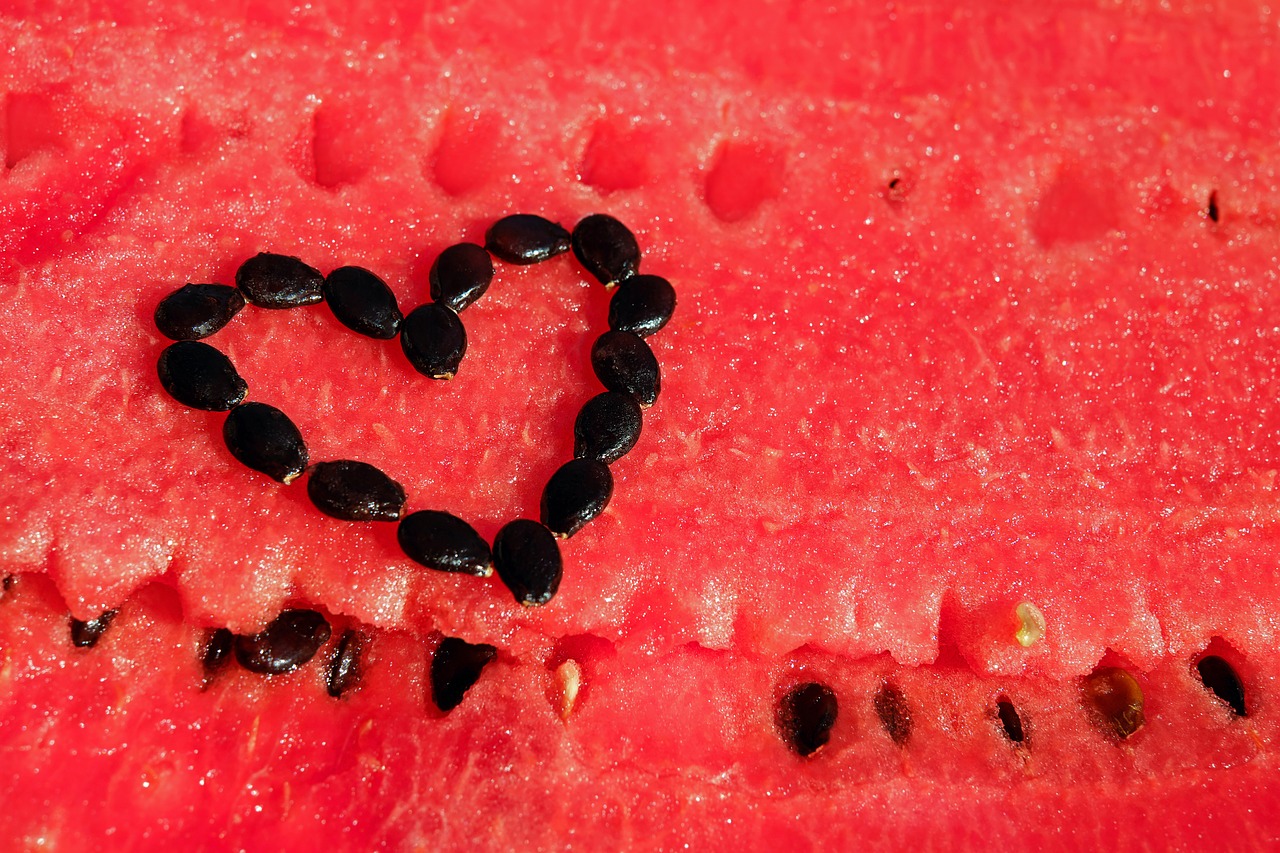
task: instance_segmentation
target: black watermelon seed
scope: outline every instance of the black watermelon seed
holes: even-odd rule
[[[337,319],[345,326],[363,335],[380,340],[389,340],[398,334],[403,317],[393,292],[380,277],[366,269],[355,266],[345,266],[334,270],[325,278],[322,290],[325,300]]]
[[[1086,705],[1094,714],[1099,725],[1110,734],[1121,740],[1125,739],[1137,732],[1145,723],[1143,691],[1135,678],[1124,669],[1116,667],[1100,667],[1084,680],[1082,690]]]
[[[597,279],[607,285],[622,281],[636,274],[640,264],[640,251],[635,237],[625,225],[613,217],[605,214],[594,214],[586,217],[575,226],[572,235],[573,252],[586,270]]]
[[[600,336],[593,346],[591,355],[593,368],[598,378],[607,389],[631,395],[643,407],[651,406],[655,402],[660,391],[660,370],[656,357],[645,341],[633,332],[609,331]]]
[[[890,684],[884,684],[874,697],[873,704],[878,717],[883,727],[895,744],[901,747],[906,745],[910,739],[913,727],[912,716],[904,694],[896,687]]]
[[[1216,189],[1210,192],[1207,210],[1207,215],[1210,220],[1215,223],[1219,222],[1220,214]]]
[[[247,467],[265,474],[282,483],[290,483],[306,469],[308,461],[308,451],[299,430],[282,411],[264,403],[250,402],[238,406],[229,413],[223,427],[224,441],[234,457]]]
[[[409,558],[433,570],[487,577],[492,574],[492,558],[489,546],[467,522],[446,512],[431,510],[422,510],[410,514],[401,521],[398,530],[399,545]]]
[[[611,465],[631,450],[638,440],[642,427],[642,413],[639,404],[628,394],[612,391],[607,391],[594,397],[585,404],[578,414],[574,428],[576,458],[595,459]]]
[[[329,624],[322,614],[312,610],[285,610],[262,631],[252,636],[240,635],[235,636],[235,656],[240,665],[251,672],[272,675],[290,672],[310,661],[332,634]]]
[[[427,303],[413,310],[402,323],[400,339],[403,351],[415,369],[426,376],[436,379],[451,379],[456,373],[467,348],[466,332],[460,319],[453,310],[439,303]]]
[[[222,329],[245,305],[244,297],[236,288],[219,284],[193,284],[189,283],[163,299],[156,308],[154,320],[159,331],[168,338],[179,341],[205,338]]]
[[[361,659],[364,646],[364,636],[358,631],[349,628],[342,634],[330,663],[326,677],[326,686],[328,694],[337,699],[360,683],[362,676]]]
[[[261,253],[243,263],[236,273],[236,284],[246,299],[258,307],[281,309],[313,304],[322,301],[324,278],[320,272],[295,257],[269,253]]]
[[[431,299],[444,304],[456,312],[460,312],[483,296],[494,278],[494,268],[490,254],[484,247],[471,243],[459,243],[443,250],[432,265],[429,274]]]
[[[229,662],[234,642],[234,636],[230,630],[225,628],[221,628],[210,632],[202,653],[202,667],[209,676],[219,671]]]
[[[118,613],[114,608],[103,612],[100,616],[88,621],[83,621],[72,618],[70,622],[70,631],[72,644],[78,648],[93,648],[110,625]]]
[[[545,605],[556,594],[563,572],[562,558],[554,535],[540,523],[525,519],[517,519],[504,526],[496,535],[493,546],[493,563],[500,578],[511,591],[517,602],[527,606]]]
[[[17,576],[6,574],[3,578],[3,582],[2,587],[3,591],[10,591],[17,583]]]
[[[635,333],[642,337],[646,337],[662,329],[672,317],[676,306],[676,296],[674,288],[665,278],[653,275],[635,275],[621,284],[611,299],[608,320],[611,329]]]
[[[406,497],[404,488],[376,467],[364,462],[349,460],[318,462],[311,470],[307,485],[308,494],[314,505],[328,516],[348,521],[396,521],[400,518]]]
[[[613,489],[613,479],[607,464],[593,459],[575,459],[560,467],[549,480],[543,492],[541,503],[541,516],[543,524],[557,537],[570,538],[604,510],[610,500]]]
[[[1025,734],[1022,722],[1017,710],[1008,698],[1003,697],[998,700],[996,712],[1006,737],[1014,744],[1022,744],[1025,740]]]
[[[432,699],[437,708],[446,713],[457,707],[463,700],[465,694],[478,680],[485,666],[496,657],[497,649],[490,644],[472,644],[458,638],[446,637],[441,642],[432,660],[431,669]]]
[[[167,347],[160,355],[157,368],[162,387],[177,401],[192,408],[208,411],[227,411],[238,405],[247,394],[248,386],[225,355],[210,345],[195,341],[180,341]]]
[[[829,743],[830,733],[838,718],[838,700],[833,690],[825,684],[809,682],[797,685],[789,690],[781,699],[776,710],[775,722],[788,746],[802,756],[810,756]]]
[[[1245,701],[1244,687],[1238,674],[1228,661],[1219,656],[1210,655],[1201,659],[1197,664],[1198,673],[1204,685],[1220,699],[1230,706],[1236,716],[1244,717],[1248,716]]]
[[[543,261],[568,251],[571,245],[570,233],[559,224],[534,214],[515,214],[504,217],[493,224],[486,234],[485,248],[496,257],[509,263],[525,265]]]

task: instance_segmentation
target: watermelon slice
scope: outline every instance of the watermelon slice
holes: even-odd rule
[[[1275,707],[1279,608],[1280,294],[1279,38],[1271,8],[1240,3],[1196,12],[1159,4],[798,5],[413,4],[311,4],[282,13],[238,2],[119,3],[94,12],[66,4],[10,4],[4,18],[0,252],[0,567],[7,579],[0,605],[0,835],[21,847],[428,848],[989,846],[998,844],[1263,848],[1280,840]],[[392,525],[344,523],[316,512],[303,493],[239,466],[220,439],[222,415],[186,410],[160,389],[155,305],[185,282],[233,282],[238,265],[263,250],[298,256],[323,271],[359,264],[385,278],[406,310],[429,300],[429,269],[440,251],[516,211],[566,223],[603,211],[630,225],[643,251],[642,270],[674,281],[680,307],[652,344],[664,374],[636,448],[612,466],[615,493],[605,512],[561,546],[566,571],[558,594],[544,608],[519,607],[499,579],[430,572],[403,555]],[[501,264],[487,296],[466,310],[467,361],[447,384],[422,378],[394,347],[353,335],[322,304],[275,312],[249,308],[216,337],[260,400],[290,412],[316,460],[360,458],[406,486],[409,510],[444,509],[468,520],[488,542],[510,519],[535,516],[544,483],[573,453],[574,415],[597,391],[590,344],[607,326],[609,294],[568,254],[528,268]],[[312,661],[280,676],[204,665],[215,629],[253,636],[288,607],[319,611],[332,629]],[[432,702],[432,664],[445,637],[497,651],[448,714]],[[362,636],[358,678],[335,699],[331,664],[346,636]],[[786,697],[806,683],[825,686],[839,712],[807,716]]]

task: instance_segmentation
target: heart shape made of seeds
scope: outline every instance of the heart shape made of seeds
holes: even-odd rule
[[[644,338],[660,330],[675,312],[675,291],[665,278],[639,273],[640,251],[634,235],[619,220],[604,214],[589,214],[570,231],[538,214],[512,214],[498,220],[487,230],[485,244],[459,243],[442,250],[429,271],[431,300],[402,316],[393,292],[376,273],[346,265],[325,276],[296,257],[262,252],[239,266],[235,285],[187,284],[163,299],[155,310],[155,326],[174,343],[162,350],[157,367],[162,386],[177,402],[201,410],[227,413],[222,432],[228,449],[239,462],[285,485],[307,473],[307,493],[313,504],[327,515],[353,522],[398,522],[398,543],[408,557],[429,569],[487,577],[495,571],[521,605],[544,605],[556,594],[564,569],[557,539],[570,537],[604,510],[613,493],[610,465],[634,447],[642,426],[642,410],[654,404],[660,391],[660,366]],[[467,337],[460,313],[485,294],[495,275],[493,259],[515,265],[536,264],[571,250],[586,271],[614,292],[609,305],[609,328],[592,344],[592,368],[606,390],[584,403],[575,421],[575,457],[556,470],[543,489],[540,520],[516,519],[500,528],[491,546],[464,520],[443,510],[421,510],[404,516],[405,488],[375,466],[356,460],[311,461],[303,435],[284,412],[262,402],[246,401],[249,388],[227,356],[202,340],[226,326],[248,304],[274,310],[325,302],[345,327],[377,341],[399,338],[404,355],[418,372],[437,381],[453,378],[466,354]]]

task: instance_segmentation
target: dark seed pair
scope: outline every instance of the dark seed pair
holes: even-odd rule
[[[289,610],[283,612],[260,633],[250,636],[237,636],[225,628],[217,629],[210,634],[203,653],[204,687],[208,687],[214,676],[226,666],[234,652],[237,661],[247,670],[260,674],[283,674],[294,670],[309,662],[330,637],[330,627],[321,614],[310,610]],[[339,697],[357,684],[361,677],[360,660],[365,639],[360,632],[350,629],[343,633],[330,664],[326,677],[327,690],[333,697]]]

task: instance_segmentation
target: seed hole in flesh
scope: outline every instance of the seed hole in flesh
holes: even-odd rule
[[[496,114],[478,109],[457,109],[451,108],[446,115],[432,165],[432,176],[436,184],[448,195],[455,197],[464,195],[482,187],[502,171],[499,161],[504,147],[504,120]]]
[[[564,637],[557,641],[545,664],[551,675],[548,693],[550,704],[565,721],[589,699],[593,679],[603,662],[613,659],[617,654],[614,644],[606,638],[591,634],[577,634]]]
[[[643,130],[611,122],[602,122],[595,127],[580,164],[578,174],[579,180],[605,194],[644,186],[650,179],[650,154],[653,142],[652,135]]]
[[[91,620],[83,621],[76,619],[71,619],[70,626],[71,639],[74,646],[78,648],[93,648],[106,631],[119,611],[112,609],[104,612],[99,616]]]
[[[784,740],[793,751],[802,756],[811,756],[829,743],[830,733],[838,718],[838,701],[835,693],[829,686],[816,682],[806,682],[793,687],[785,693],[777,705],[775,722]]]
[[[327,189],[336,189],[359,181],[369,169],[369,142],[359,130],[374,125],[373,117],[353,104],[334,103],[321,106],[315,113],[311,130],[311,150],[316,184]]]
[[[29,156],[37,151],[56,146],[62,135],[62,122],[50,99],[42,93],[15,93],[8,95],[5,106],[5,164],[7,169],[12,169]]]
[[[896,745],[903,747],[909,742],[913,727],[912,716],[904,694],[893,684],[885,683],[875,695],[873,702],[876,713],[884,729]]]
[[[1005,735],[1013,744],[1022,745],[1025,741],[1025,733],[1020,715],[1011,701],[1007,697],[1001,696],[997,702],[996,713]]]
[[[1082,690],[1086,706],[1093,714],[1100,728],[1120,740],[1128,739],[1145,724],[1143,692],[1135,677],[1120,667],[1100,667],[1085,679]]]
[[[782,189],[785,163],[781,151],[762,141],[742,141],[732,140],[722,143],[716,153],[705,183],[705,200],[714,215],[723,222],[734,223],[748,218],[764,203],[778,196]]]
[[[1218,223],[1220,218],[1220,212],[1218,202],[1217,189],[1210,192],[1206,213],[1209,219],[1214,223]]]
[[[889,204],[898,205],[904,203],[913,190],[916,182],[914,174],[905,170],[895,170],[885,186],[884,195]]]
[[[1230,707],[1236,716],[1247,717],[1247,712],[1243,683],[1235,669],[1226,659],[1216,655],[1207,655],[1198,661],[1196,668],[1204,686]]]

